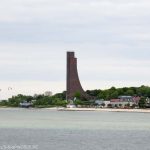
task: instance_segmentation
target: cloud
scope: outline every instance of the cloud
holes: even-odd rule
[[[67,21],[67,23],[69,18],[70,19],[69,21],[74,21],[72,20],[78,21],[80,20],[81,22],[91,20],[96,20],[94,21],[101,19],[96,17],[101,17],[103,18],[109,16],[118,17],[116,16],[127,17],[139,17],[145,15],[149,15],[150,11],[149,9],[150,3],[148,0],[142,0],[144,1],[139,0],[135,1],[135,0],[126,1],[110,0],[93,0],[95,1],[87,0],[78,1],[69,0],[71,1],[63,0],[31,0],[24,0],[20,1],[16,0],[10,0],[12,1],[5,0],[7,1],[0,1],[1,7],[0,11],[2,12],[0,18],[1,21],[16,22],[33,22],[39,20],[46,20],[46,22],[51,21],[51,19],[54,21]]]
[[[0,97],[1,97],[0,99],[6,99],[12,97],[12,95],[14,96],[18,94],[32,95],[37,94],[44,94],[45,91],[53,91],[53,94],[57,92],[62,92],[64,90],[65,86],[64,87],[64,82],[60,82],[59,80],[59,82],[51,81],[50,82],[46,81],[47,82],[33,81],[30,80],[26,81],[22,81],[18,82],[12,81],[14,82],[10,81],[8,82],[4,81],[6,82],[1,82],[0,90],[1,89],[3,90],[0,93]],[[8,90],[8,87],[11,87],[12,89],[13,90]]]
[[[148,83],[150,74],[148,70],[149,70],[150,63],[149,59],[150,53],[149,49],[150,45],[150,32],[149,28],[150,4],[148,0],[94,0],[78,0],[74,1],[60,0],[10,0],[0,1],[0,68],[1,72],[0,81],[3,82],[2,87],[6,87],[8,86],[7,82],[14,83],[16,88],[15,93],[21,92],[26,93],[34,93],[37,85],[29,87],[32,82],[40,83],[42,88],[48,87],[47,83],[51,83],[54,87],[54,91],[56,91],[56,85],[60,82],[64,86],[58,86],[58,89],[65,89],[66,67],[66,50],[74,50],[78,59],[78,67],[80,79],[84,85],[85,89],[92,88],[104,88],[114,84],[114,86],[137,85]],[[25,84],[27,81],[28,85]]]

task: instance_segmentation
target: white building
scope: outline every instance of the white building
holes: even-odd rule
[[[134,105],[138,105],[140,98],[141,97],[136,96],[138,97],[126,96],[119,96],[118,99],[111,99],[110,101],[110,105],[111,103],[112,107],[123,107],[130,106],[130,107]]]
[[[107,108],[110,103],[110,101],[98,100],[96,100],[95,103],[96,104],[99,106],[102,106],[106,108],[106,106]]]

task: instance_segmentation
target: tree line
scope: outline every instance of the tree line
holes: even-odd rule
[[[45,96],[44,94],[42,95],[38,95],[30,96],[19,94],[17,96],[13,96],[7,100],[3,100],[0,102],[0,106],[19,107],[17,106],[21,105],[19,104],[25,102],[32,103],[32,107],[36,107],[40,108],[47,107],[64,106],[66,106],[67,102],[65,99],[65,92],[61,92],[63,93],[58,93],[52,96]]]
[[[148,86],[141,85],[143,86],[139,87],[127,87],[119,88],[111,87],[110,89],[102,90],[98,89],[92,90],[87,90],[86,93],[90,95],[99,98],[97,99],[102,99],[106,100],[115,99],[119,97],[120,96],[124,96],[122,95],[129,96],[138,96],[143,97],[147,98],[145,97],[150,97],[150,87]]]
[[[20,103],[24,102],[24,101],[33,103],[33,107],[47,107],[62,106],[66,106],[67,103],[66,98],[66,92],[64,91],[65,92],[54,94],[56,95],[50,96],[41,95],[29,96],[20,94],[16,96],[13,96],[7,100],[4,100],[0,102],[0,106],[5,106],[18,107]],[[142,100],[147,99],[145,98],[150,97],[150,87],[142,85],[141,87],[128,87],[118,88],[112,87],[109,89],[103,90],[99,89],[91,90],[87,90],[86,93],[94,97],[96,97],[96,99],[100,99],[107,100],[118,98],[120,96],[126,95],[127,96],[138,96],[142,97]],[[80,94],[78,94],[76,95],[77,99],[75,103],[80,104],[88,105],[91,103],[89,102],[84,100],[83,102],[80,98]]]

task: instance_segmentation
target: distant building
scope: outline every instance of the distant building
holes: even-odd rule
[[[149,108],[150,108],[150,98],[148,96],[146,99],[146,107]]]
[[[105,105],[104,107],[108,107],[110,103],[110,101],[104,101]]]
[[[98,106],[108,107],[108,106],[110,103],[110,101],[99,100],[95,100],[95,104]]]
[[[50,91],[46,91],[44,94],[44,96],[52,96],[52,92]]]
[[[76,108],[76,105],[72,104],[69,104],[65,107],[70,108]]]
[[[140,98],[140,97],[125,96],[119,96],[118,99],[111,99],[110,101],[110,105],[111,103],[112,107],[123,107],[127,106],[127,105],[131,107],[131,106],[136,105],[138,105]]]
[[[123,101],[125,102],[129,102],[133,100],[131,99],[134,97],[130,96],[119,96],[118,98]]]
[[[34,104],[31,102],[24,101],[20,103],[20,107],[24,108],[28,108],[32,106]]]

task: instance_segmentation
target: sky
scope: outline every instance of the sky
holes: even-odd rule
[[[78,59],[78,70],[81,83],[84,89],[106,89],[114,86],[116,87],[150,85],[149,81],[150,79],[150,58],[149,60],[150,54],[150,1],[148,0],[66,0],[7,0],[3,1],[1,0],[0,3],[0,90],[0,99],[7,99],[13,95],[22,94],[31,95],[44,93],[46,91],[52,91],[54,94],[66,90],[66,51],[74,51],[76,56]]]

